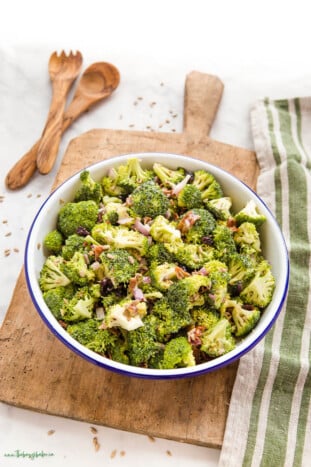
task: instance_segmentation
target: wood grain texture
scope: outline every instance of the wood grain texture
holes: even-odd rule
[[[206,446],[220,448],[222,443],[229,403],[237,367],[237,362],[220,370],[198,377],[168,381],[152,381],[122,376],[100,368],[84,360],[67,349],[46,327],[34,308],[27,290],[23,270],[19,277],[7,314],[0,332],[0,400],[13,405],[41,412],[103,425],[124,430]],[[90,131],[71,141],[64,156],[61,167],[55,181],[55,187],[70,175],[88,165],[108,157],[135,152],[170,152],[188,155],[211,162],[229,171],[241,179],[251,187],[255,188],[258,169],[254,152],[214,141],[200,131],[196,133],[189,128],[181,134],[155,133],[100,129]],[[199,79],[206,83],[206,75],[197,73],[195,84],[191,86],[190,93],[200,93]],[[185,109],[185,114],[191,115],[191,102],[201,102],[192,95]],[[212,96],[214,112],[216,111],[215,98],[219,93],[219,87]]]

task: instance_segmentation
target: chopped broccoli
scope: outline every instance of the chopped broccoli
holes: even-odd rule
[[[95,274],[93,270],[89,268],[85,258],[85,256],[82,252],[76,251],[70,260],[65,262],[63,266],[63,270],[67,277],[75,284],[83,287],[87,285],[95,279]]]
[[[236,253],[236,245],[233,236],[232,231],[227,227],[223,225],[218,224],[213,232],[213,245],[216,251],[216,255],[219,259],[227,264],[232,254]]]
[[[104,196],[107,195],[113,197],[127,196],[126,195],[126,189],[118,185],[118,174],[117,169],[113,168],[111,168],[108,175],[103,176],[101,183],[103,191]]]
[[[166,341],[170,336],[172,334],[174,334],[192,323],[192,317],[189,312],[178,313],[171,307],[166,299],[162,298],[155,303],[152,311],[153,315],[158,318],[157,326],[156,327],[158,340],[162,342]]]
[[[164,350],[163,359],[161,365],[161,369],[170,369],[177,368],[194,366],[196,364],[192,348],[186,337],[181,336],[171,339],[166,345]]]
[[[77,251],[81,251],[80,252],[84,251],[85,239],[85,237],[83,237],[77,234],[72,234],[65,240],[65,244],[63,245],[61,253],[62,257],[66,260],[70,260]]]
[[[261,252],[261,246],[259,234],[254,223],[248,222],[243,222],[238,228],[236,232],[234,232],[234,242],[238,245],[239,249],[243,248],[246,244],[249,247],[251,247],[258,252]]]
[[[138,186],[131,194],[130,197],[131,203],[131,207],[136,216],[143,217],[147,217],[154,218],[160,215],[164,215],[167,211],[169,207],[169,200],[160,188],[154,181],[148,181]]]
[[[246,206],[235,215],[235,220],[237,224],[238,225],[239,225],[245,222],[249,222],[253,223],[258,227],[264,223],[266,219],[266,217],[260,213],[256,204],[253,200],[251,200],[247,202]]]
[[[159,264],[161,264],[165,262],[173,262],[173,256],[166,248],[164,243],[155,243],[151,244],[147,252],[146,257],[149,263],[150,264],[156,262]]]
[[[180,264],[192,270],[200,269],[208,261],[214,259],[214,249],[207,245],[194,244],[190,244],[182,242],[177,242],[174,244],[165,244],[165,247]]]
[[[175,282],[182,277],[183,273],[186,274],[177,264],[164,262],[166,263],[159,264],[155,262],[150,265],[149,272],[150,276],[153,286],[162,291],[166,290]]]
[[[207,200],[211,200],[221,198],[224,196],[221,186],[215,179],[203,192],[202,190],[201,196],[203,201],[206,202]]]
[[[98,207],[96,203],[92,200],[82,201],[75,203],[70,202],[63,205],[59,212],[57,224],[58,229],[66,238],[75,233],[76,233],[78,228],[82,227],[87,230],[90,231],[95,224],[97,220],[98,214]]]
[[[255,271],[253,262],[248,255],[244,254],[234,253],[236,254],[231,255],[228,262],[228,271],[230,275],[229,284],[231,286],[242,290],[254,275]]]
[[[236,344],[231,332],[231,325],[229,321],[225,318],[221,318],[216,324],[202,334],[201,339],[202,343],[200,349],[204,352],[211,357],[217,357],[222,355],[234,349]]]
[[[106,244],[111,246],[112,248],[123,249],[137,250],[138,254],[144,255],[147,253],[149,245],[147,237],[137,231],[130,230],[124,226],[112,226],[106,223],[99,223],[101,224],[96,224],[92,230],[92,237],[97,241],[102,244]]]
[[[251,306],[246,306],[236,301],[235,302],[232,311],[232,316],[235,326],[235,332],[234,332],[237,337],[241,337],[246,335],[253,329],[260,318],[260,311],[258,308]]]
[[[112,202],[108,202],[104,205],[102,217],[102,222],[108,222],[114,225],[119,223],[123,225],[130,226],[134,223],[135,219],[131,217],[129,210],[123,203],[111,201]]]
[[[220,197],[222,198],[210,199],[206,200],[205,204],[207,209],[215,216],[215,218],[222,220],[226,220],[230,218],[231,216],[231,211],[232,201],[230,197]]]
[[[134,277],[136,272],[138,271],[139,265],[138,261],[132,256],[124,249],[110,249],[112,250],[105,251],[101,253],[100,258],[101,263],[103,272],[103,277],[110,279],[114,287],[118,287],[120,284],[124,284],[128,283],[131,278]]]
[[[194,274],[190,276],[180,280],[169,287],[167,291],[167,299],[169,304],[174,311],[181,314],[186,313],[195,306],[202,306],[205,302],[205,293],[210,290],[211,284],[211,280],[206,276],[198,274]]]
[[[212,214],[208,210],[204,209],[192,209],[183,215],[177,227],[180,228],[186,242],[191,243],[202,243],[202,238],[206,237],[213,231],[216,226],[216,222]]]
[[[101,184],[95,181],[88,170],[85,170],[80,173],[80,178],[81,184],[76,193],[74,198],[74,202],[92,200],[99,204],[102,198],[103,193]]]
[[[271,302],[273,293],[275,288],[275,279],[272,273],[271,268],[269,264],[266,260],[260,262],[255,271],[255,275],[248,285],[244,288],[240,294],[240,298],[244,303],[256,306],[260,308],[264,308]]]
[[[105,352],[118,344],[117,342],[118,338],[116,334],[110,332],[109,330],[100,328],[101,323],[96,320],[92,318],[87,320],[81,321],[67,326],[67,332],[76,340],[80,343],[85,346],[89,349],[100,354],[105,354]]]
[[[209,329],[213,326],[219,321],[220,317],[218,312],[204,307],[196,307],[191,310],[191,314],[194,322],[198,325],[204,327],[205,329]]]
[[[140,162],[137,158],[129,158],[126,164],[120,165],[117,169],[117,185],[121,187],[125,192],[129,194],[136,188],[143,183],[148,181],[154,178],[154,172],[151,170],[143,169]]]
[[[46,260],[40,272],[39,283],[40,287],[43,292],[58,287],[64,287],[68,285],[71,281],[62,271],[64,263],[64,259],[60,256],[50,255]]]
[[[177,197],[177,203],[180,208],[190,209],[195,208],[200,208],[202,205],[201,191],[195,186],[191,184],[186,184],[184,188],[180,191]]]
[[[206,171],[202,169],[198,170],[194,172],[194,177],[192,183],[192,184],[202,192],[215,181],[215,179],[213,175]]]
[[[204,268],[208,276],[211,280],[211,287],[208,296],[208,300],[211,305],[217,309],[219,309],[221,305],[224,301],[226,297],[227,293],[229,276],[228,271],[226,264],[218,260],[212,260],[204,264]]]
[[[43,298],[49,308],[56,319],[62,319],[61,311],[60,311],[63,305],[65,299],[71,299],[75,292],[74,285],[70,284],[64,287],[56,287],[48,290],[43,293]]]
[[[132,331],[144,325],[142,319],[146,314],[147,310],[146,303],[138,300],[132,300],[125,298],[125,299],[116,304],[113,305],[108,308],[105,318],[105,322],[108,328],[117,327],[123,328],[128,331]]]
[[[95,301],[95,299],[90,295],[87,287],[82,287],[84,288],[80,288],[70,300],[64,300],[64,304],[60,311],[63,321],[73,322],[82,320],[92,318]]]
[[[49,254],[56,255],[60,254],[62,250],[63,240],[63,235],[57,230],[53,230],[46,235],[43,241],[43,243],[44,247],[48,250]]]
[[[163,345],[157,341],[157,337],[156,328],[157,318],[152,315],[148,315],[143,319],[143,323],[142,327],[140,327],[128,333],[127,337],[128,341],[128,352],[129,360],[132,365],[138,366],[147,365],[150,358],[155,357],[162,349]]]
[[[154,163],[153,168],[154,171],[157,176],[164,185],[170,187],[175,185],[182,181],[185,178],[186,172],[184,168],[171,169],[159,163]]]
[[[169,221],[161,215],[158,215],[153,221],[150,230],[150,234],[154,240],[158,242],[169,243],[173,243],[181,239],[181,235],[180,231],[176,228],[175,224]]]

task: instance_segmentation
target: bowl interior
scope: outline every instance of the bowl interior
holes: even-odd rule
[[[140,377],[153,378],[174,378],[204,373],[221,367],[237,359],[259,342],[273,324],[279,313],[287,293],[289,269],[287,251],[284,239],[279,227],[271,212],[260,198],[248,187],[236,178],[220,168],[193,158],[173,154],[155,153],[143,153],[124,155],[106,160],[87,167],[95,180],[100,180],[103,175],[107,173],[108,168],[124,163],[130,157],[138,157],[144,167],[150,167],[155,162],[159,162],[171,168],[183,167],[190,171],[198,170],[203,168],[213,174],[220,183],[225,194],[231,197],[233,201],[233,213],[243,208],[250,199],[254,200],[262,213],[266,216],[267,220],[261,228],[261,237],[263,253],[266,259],[270,262],[276,281],[276,286],[272,301],[266,309],[254,330],[241,341],[234,350],[222,356],[208,362],[193,367],[170,370],[158,370],[135,367],[112,361],[89,350],[76,341],[61,327],[44,302],[38,283],[39,274],[46,258],[44,250],[41,246],[45,235],[56,227],[57,215],[62,204],[71,200],[80,182],[78,173],[71,177],[52,193],[41,207],[35,218],[30,230],[27,241],[25,255],[25,267],[27,284],[33,301],[39,313],[52,332],[70,348],[81,356],[98,365],[119,372]]]

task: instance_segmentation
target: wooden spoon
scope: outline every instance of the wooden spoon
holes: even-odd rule
[[[52,85],[52,99],[46,124],[42,134],[37,156],[37,167],[42,174],[46,174],[50,172],[56,159],[61,138],[61,131],[63,116],[65,108],[67,95],[73,83],[76,79],[80,72],[82,64],[82,56],[80,52],[73,54],[71,51],[68,56],[63,52],[58,56],[55,51],[50,57],[49,66],[49,73]]]
[[[82,75],[72,101],[65,112],[62,123],[61,134],[69,127],[74,120],[96,103],[105,98],[111,95],[114,90],[118,87],[120,80],[120,75],[118,70],[114,65],[104,62],[98,62],[89,66]],[[36,171],[37,165],[36,161],[38,149],[41,141],[39,139],[32,148],[11,168],[6,177],[6,184],[9,189],[14,190],[22,187],[26,185]]]

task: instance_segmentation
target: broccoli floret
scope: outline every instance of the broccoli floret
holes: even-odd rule
[[[127,160],[127,163],[119,166],[116,170],[117,170],[117,185],[121,187],[126,193],[130,193],[141,184],[150,180],[154,178],[154,172],[151,170],[143,169],[140,162],[137,158],[132,158]]]
[[[249,247],[251,247],[258,252],[261,252],[261,246],[259,234],[254,223],[248,222],[243,222],[238,228],[236,232],[234,232],[234,240],[240,249],[246,245]]]
[[[180,264],[192,270],[200,269],[208,261],[214,259],[214,249],[207,245],[194,244],[190,244],[182,242],[177,242],[174,244],[165,244],[165,247]]]
[[[66,330],[73,338],[86,347],[91,350],[100,354],[105,354],[105,352],[115,346],[118,339],[117,335],[113,333],[106,329],[101,329],[100,327],[101,323],[94,319],[88,319],[80,322],[68,325]]]
[[[70,300],[65,300],[62,308],[61,309],[61,313],[63,321],[73,322],[87,319],[92,318],[95,301],[95,299],[90,295],[87,287],[82,287],[84,288],[80,288]]]
[[[157,337],[156,328],[157,318],[152,315],[147,315],[143,320],[143,326],[129,332],[127,336],[128,344],[128,353],[130,364],[137,366],[149,366],[148,362],[151,358],[156,356],[162,349],[163,345],[157,341]]]
[[[75,202],[91,200],[95,201],[98,205],[100,203],[103,193],[101,184],[95,181],[88,170],[85,170],[80,173],[80,178],[81,184],[75,194],[74,201]]]
[[[188,209],[188,210],[194,208],[200,208],[202,205],[201,191],[195,186],[191,184],[187,184],[179,193],[177,197],[177,203],[178,207]]]
[[[253,223],[258,227],[263,224],[266,220],[266,217],[260,213],[256,204],[253,200],[251,200],[247,202],[246,206],[235,215],[235,220],[237,224],[238,225],[239,225],[245,222],[249,222]]]
[[[109,244],[112,248],[121,249],[137,250],[138,253],[144,256],[147,253],[149,245],[147,237],[137,231],[131,230],[123,226],[112,226],[106,223],[99,223],[101,224],[96,224],[92,230],[92,237],[97,241],[102,244]]]
[[[211,357],[218,357],[234,349],[236,344],[231,332],[231,325],[229,321],[225,318],[221,318],[216,324],[202,334],[201,339],[202,343],[200,349],[204,352]]]
[[[43,293],[43,298],[54,316],[58,320],[62,318],[61,311],[60,311],[63,305],[65,299],[71,299],[75,292],[74,285],[70,284],[64,287],[57,287],[50,289]]]
[[[101,253],[100,258],[101,263],[103,272],[103,277],[110,279],[110,280],[115,288],[122,284],[127,284],[132,277],[134,277],[139,267],[139,263],[134,257],[129,254],[127,250],[123,249],[112,249]]]
[[[123,203],[119,202],[112,201],[108,202],[104,205],[102,217],[102,222],[108,222],[114,225],[119,224],[117,223],[122,223],[122,225],[130,226],[134,223],[135,219],[131,217],[131,215],[127,207]]]
[[[195,306],[202,306],[205,302],[205,298],[204,294],[210,289],[211,285],[211,280],[209,277],[198,274],[194,274],[190,276],[180,280],[169,287],[166,294],[168,302],[171,308],[178,313],[182,314],[187,312]]]
[[[215,179],[213,175],[206,171],[202,169],[200,169],[196,171],[195,170],[193,179],[192,184],[202,192],[210,185],[215,181]]]
[[[46,260],[40,272],[39,283],[40,287],[43,292],[58,287],[64,287],[68,285],[71,281],[62,271],[64,264],[64,260],[61,256],[57,256],[51,255]]]
[[[187,367],[196,365],[192,347],[186,338],[182,336],[170,340],[166,345],[164,350],[163,359],[161,365],[161,369],[169,369]]]
[[[240,294],[240,298],[244,303],[256,306],[260,308],[264,308],[271,302],[273,294],[275,287],[275,279],[272,273],[271,268],[269,264],[266,260],[262,260],[257,267],[255,271],[255,275],[248,285],[244,288]]]
[[[131,207],[136,216],[143,217],[147,217],[154,218],[160,215],[164,215],[167,211],[169,207],[169,200],[156,183],[152,181],[148,181],[138,186],[131,194],[130,197]]]
[[[215,180],[201,193],[202,200],[205,202],[208,200],[219,199],[217,198],[222,198],[224,195],[221,185]]]
[[[153,221],[150,230],[150,234],[154,240],[158,242],[169,243],[173,243],[181,239],[181,235],[180,231],[176,228],[175,224],[169,221],[161,215],[158,215]]]
[[[62,250],[63,240],[63,235],[57,230],[53,230],[46,235],[43,241],[43,246],[47,249],[49,254],[56,255],[60,254]]]
[[[218,260],[213,260],[209,262],[204,264],[204,268],[208,276],[211,280],[211,287],[208,296],[210,305],[211,305],[217,309],[219,309],[221,305],[224,301],[227,294],[229,276],[228,271],[226,264]]]
[[[131,300],[126,298],[108,308],[105,318],[105,322],[108,328],[117,327],[123,328],[128,331],[132,331],[144,325],[142,318],[146,315],[147,311],[147,307],[145,302],[140,301],[136,300]]]
[[[77,234],[72,234],[65,240],[65,244],[63,245],[61,253],[62,257],[66,260],[70,260],[77,251],[83,252],[82,251],[84,250],[85,238]]]
[[[248,255],[236,253],[229,258],[228,265],[228,271],[230,275],[229,284],[233,289],[242,290],[254,275],[255,271],[253,262]]]
[[[184,328],[192,323],[192,317],[189,312],[178,313],[171,307],[166,299],[162,298],[155,303],[152,311],[153,315],[157,317],[158,321],[156,324],[157,336],[159,341],[162,342],[166,341],[168,337],[172,334],[176,333],[183,328]]]
[[[64,263],[63,270],[67,277],[75,284],[81,286],[85,286],[95,279],[95,274],[93,270],[88,268],[88,264],[86,262],[84,254],[82,252],[76,251],[70,260]]]
[[[179,223],[178,222],[178,227],[181,231],[184,237],[186,242],[193,243],[201,243],[203,238],[207,236],[214,230],[216,226],[216,222],[212,214],[208,210],[204,209],[192,209],[183,215]]]
[[[246,335],[253,329],[260,318],[261,314],[259,309],[255,307],[251,306],[247,306],[240,303],[232,300],[234,305],[232,311],[232,318],[235,325],[235,329],[234,333],[237,337],[241,337]]]
[[[167,263],[159,264],[156,262],[151,264],[149,271],[150,276],[153,286],[162,291],[166,290],[175,282],[185,274],[187,274],[179,266],[173,263]]]
[[[230,218],[231,217],[231,213],[232,201],[230,197],[220,197],[222,198],[206,200],[205,204],[207,209],[215,216],[215,218],[222,220],[226,220]]]
[[[78,228],[82,227],[88,231],[90,231],[95,224],[97,220],[98,212],[98,207],[96,203],[92,200],[82,201],[75,203],[70,202],[65,204],[60,210],[58,215],[57,228],[66,238],[75,233],[76,233]]]
[[[156,262],[159,264],[162,264],[166,262],[173,262],[173,255],[165,248],[165,244],[161,243],[153,243],[149,248],[147,252],[146,257],[149,263],[150,264]]]
[[[194,322],[197,326],[201,326],[205,328],[205,329],[209,329],[212,327],[219,321],[220,317],[218,312],[204,307],[196,307],[191,310],[191,314]]]
[[[236,245],[233,236],[232,231],[227,227],[223,225],[218,224],[213,232],[213,245],[216,251],[216,255],[220,261],[222,261],[227,264],[231,256],[236,253]]]
[[[171,169],[159,163],[154,163],[153,168],[153,170],[162,183],[166,186],[172,187],[180,182],[185,178],[186,174],[186,172],[184,168]]]
[[[113,168],[111,168],[108,175],[106,175],[102,178],[101,183],[104,195],[107,195],[113,197],[125,196],[126,194],[126,189],[118,185],[118,174],[117,169]]]

